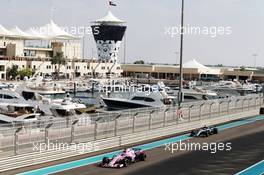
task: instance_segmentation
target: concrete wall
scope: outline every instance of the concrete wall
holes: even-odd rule
[[[24,51],[23,53],[24,45],[22,40],[1,40],[0,43],[0,45],[5,46],[6,46],[6,56],[11,56],[9,57],[18,56],[24,56]]]

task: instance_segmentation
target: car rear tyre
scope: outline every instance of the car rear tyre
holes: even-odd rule
[[[110,161],[108,157],[104,157],[102,161],[103,164],[108,164]]]
[[[140,154],[139,157],[140,162],[141,161],[145,161],[146,159],[146,154]]]
[[[126,161],[128,165],[132,163],[132,158],[130,157],[126,157]]]

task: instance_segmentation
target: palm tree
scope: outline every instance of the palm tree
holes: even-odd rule
[[[58,65],[58,66],[55,71],[57,79],[59,79],[59,74],[61,66],[62,65],[66,65],[66,59],[63,54],[63,52],[57,52],[55,56],[51,59],[51,64],[54,65]]]
[[[7,77],[9,79],[10,79],[14,80],[18,74],[18,66],[16,65],[12,65],[11,69],[9,66],[6,71]]]

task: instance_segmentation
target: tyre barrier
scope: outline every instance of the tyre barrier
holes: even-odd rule
[[[260,110],[259,114],[264,114],[264,107],[261,107]]]

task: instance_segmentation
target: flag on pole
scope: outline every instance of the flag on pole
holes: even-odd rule
[[[109,5],[112,6],[117,6],[116,3],[115,3],[111,0],[109,0]]]

